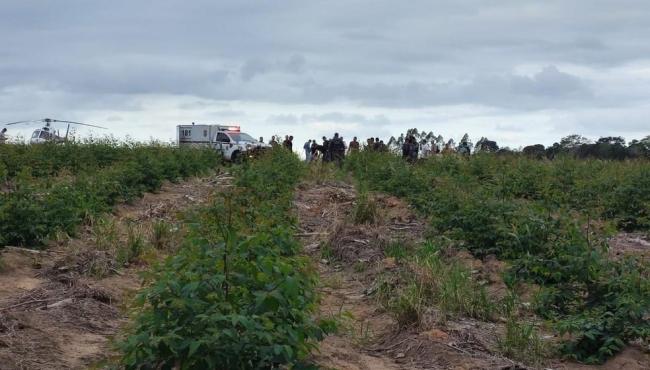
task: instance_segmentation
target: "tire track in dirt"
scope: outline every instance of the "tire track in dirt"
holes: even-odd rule
[[[124,268],[117,266],[107,277],[97,278],[88,273],[89,265],[99,262],[105,263],[111,256],[96,249],[96,236],[89,225],[80,228],[78,237],[55,242],[43,251],[35,252],[8,249],[0,250],[5,266],[0,272],[0,370],[29,369],[84,369],[112,354],[110,340],[127,321],[125,310],[128,300],[142,286],[139,272],[148,268],[147,263],[139,262]],[[129,204],[118,205],[110,217],[118,226],[137,225],[145,230],[157,221],[176,222],[178,213],[205,203],[213,191],[229,182],[228,174],[215,177],[195,178],[179,183],[167,183],[156,193],[149,193]],[[122,233],[116,243],[125,243]]]

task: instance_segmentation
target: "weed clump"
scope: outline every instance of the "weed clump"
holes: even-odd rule
[[[171,249],[172,245],[173,231],[173,227],[174,226],[163,220],[160,220],[153,223],[150,235],[150,242],[153,247],[157,250],[167,250]]]
[[[472,277],[470,271],[458,261],[443,259],[437,252],[423,255],[422,250],[431,250],[429,246],[424,246],[419,255],[409,260],[408,267],[400,276],[401,285],[388,284],[385,280],[382,284],[378,296],[380,303],[392,313],[397,321],[402,325],[421,324],[430,307],[436,307],[439,311],[436,316],[437,321],[443,322],[450,318],[463,316],[486,320],[490,320],[494,318],[496,310],[495,304],[489,299],[484,287],[480,286]]]
[[[352,213],[353,222],[358,225],[363,224],[373,224],[376,222],[378,215],[378,208],[376,200],[366,191],[360,191],[357,197]]]
[[[548,357],[549,353],[548,345],[544,342],[535,326],[530,323],[523,322],[515,316],[510,316],[506,323],[506,331],[504,336],[498,339],[497,344],[502,354],[508,357],[525,363],[531,365],[538,366],[542,364],[544,359]]]

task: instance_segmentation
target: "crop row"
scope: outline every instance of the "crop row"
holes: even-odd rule
[[[412,166],[389,154],[363,152],[347,160],[346,166],[364,186],[404,197],[417,209],[430,218],[433,234],[447,236],[479,258],[491,254],[510,263],[505,280],[513,290],[522,282],[541,286],[534,305],[538,314],[553,323],[559,332],[568,334],[561,350],[568,356],[583,362],[596,363],[601,362],[621,350],[628,341],[650,338],[650,278],[648,264],[633,258],[612,259],[607,253],[607,236],[617,229],[648,229],[650,206],[650,162],[610,162],[561,159],[551,162],[524,158],[483,155],[468,158],[450,157],[434,158]]]
[[[38,145],[32,146],[8,145],[0,146],[4,155],[13,150],[22,154],[21,160],[8,156],[0,159],[0,245],[14,244],[34,246],[42,243],[57,231],[73,234],[78,226],[90,216],[109,211],[116,203],[130,201],[146,192],[154,191],[160,188],[164,180],[174,181],[199,174],[220,164],[219,159],[214,150],[182,149],[158,145],[111,145],[106,143],[97,145]],[[83,162],[89,158],[95,158],[95,162],[89,163]]]
[[[60,144],[48,143],[40,145],[14,144],[0,146],[0,180],[13,178],[22,173],[36,178],[55,176],[63,172],[69,174],[86,173],[99,170],[115,163],[132,160],[142,151],[156,152],[168,149],[169,145],[154,142],[150,143],[124,142],[108,139],[102,139],[84,142]],[[26,173],[25,168],[30,169]]]
[[[313,317],[317,301],[315,290],[316,274],[305,256],[299,256],[300,245],[294,238],[295,220],[291,215],[293,189],[305,169],[295,155],[279,148],[257,160],[235,168],[235,185],[217,194],[210,206],[198,211],[190,221],[191,229],[178,253],[154,268],[147,276],[148,286],[137,295],[133,322],[120,346],[123,356],[120,363],[127,368],[173,368],[186,369],[209,368],[275,368],[283,364],[295,364],[305,357],[331,326],[330,322],[317,322]]]

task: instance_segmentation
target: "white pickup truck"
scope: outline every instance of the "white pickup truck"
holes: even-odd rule
[[[255,139],[249,135],[240,131],[240,127],[236,126],[197,124],[192,123],[191,125],[177,125],[177,144],[180,146],[201,146],[212,147],[221,152],[225,160],[234,162],[238,162],[246,156],[271,147],[271,146]]]

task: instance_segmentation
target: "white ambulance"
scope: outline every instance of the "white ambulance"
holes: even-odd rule
[[[201,124],[192,123],[191,125],[177,125],[177,142],[178,146],[200,146],[211,147],[221,152],[225,160],[236,162],[241,160],[245,156],[250,156],[262,150],[272,147],[255,139],[249,135],[240,131],[240,127],[236,126]]]

